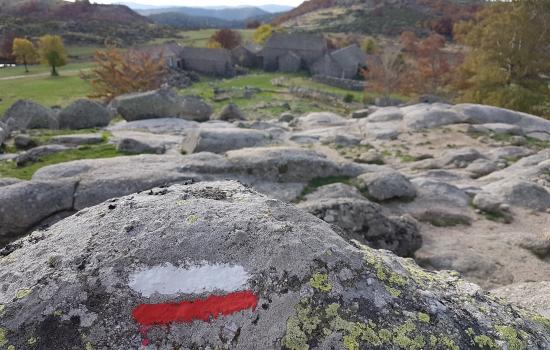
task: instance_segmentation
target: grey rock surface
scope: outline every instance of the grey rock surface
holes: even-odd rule
[[[548,296],[550,292],[550,281],[544,281],[542,282],[534,282],[518,283],[492,290],[491,291],[491,295],[505,299],[505,300],[538,313],[546,318],[550,318],[550,306],[548,303]]]
[[[247,119],[245,115],[240,108],[236,105],[232,103],[227,105],[219,112],[218,118],[219,120],[228,121],[242,121]]]
[[[27,100],[19,100],[12,105],[4,114],[3,121],[8,125],[8,129],[13,130],[40,129],[58,129],[58,124],[56,114],[52,109],[42,106],[34,102]]]
[[[72,209],[73,205],[73,196],[75,189],[75,182],[67,181],[63,182],[55,181],[24,181],[5,186],[0,188],[0,237],[5,237],[16,236],[29,229],[44,219],[58,212]]]
[[[334,113],[328,112],[314,112],[301,117],[298,120],[298,126],[302,129],[326,128],[327,127],[343,126],[349,123],[347,119]]]
[[[208,120],[212,112],[211,107],[197,97],[180,97],[177,92],[171,89],[160,89],[158,90],[141,93],[124,95],[118,97],[113,101],[113,105],[116,106],[118,112],[125,120],[130,121],[159,118],[179,118],[188,120],[201,121]]]
[[[43,157],[48,155],[65,151],[66,151],[72,148],[62,145],[45,145],[32,148],[27,151],[20,153],[15,159],[18,166],[23,166],[30,163],[35,162],[39,160]]]
[[[413,200],[416,195],[416,189],[408,179],[402,174],[396,171],[380,171],[382,172],[367,173],[360,176],[357,179],[364,191],[368,193],[369,197],[377,201],[384,201],[394,199]]]
[[[447,272],[434,273],[422,270],[412,260],[399,258],[390,253],[347,243],[326,223],[290,205],[264,197],[235,183],[224,182],[172,187],[129,196],[90,208],[14,244],[0,257],[0,301],[3,311],[0,328],[4,345],[19,349],[28,348],[29,338],[38,349],[112,349],[117,350],[162,348],[297,349],[349,348],[420,349],[432,344],[433,348],[482,349],[485,343],[501,349],[545,349],[550,347],[550,326],[540,316],[488,297],[480,288]],[[231,311],[204,322],[183,311],[182,317],[168,325],[144,326],[144,305],[182,302],[206,298],[212,293],[226,295],[225,289],[235,290],[247,295]],[[172,267],[178,273],[195,273],[196,279],[181,290],[168,283],[169,289],[156,288],[153,281],[139,279],[144,273]],[[218,290],[200,289],[201,283],[215,265],[221,270],[241,271],[233,285],[227,274],[215,281]],[[161,274],[167,282],[171,280],[168,275]]]
[[[224,153],[230,150],[242,149],[242,148],[266,146],[273,141],[267,132],[253,129],[233,128],[199,128],[188,134],[183,143],[182,150],[188,154],[202,152]]]
[[[3,177],[4,178],[0,178],[0,187],[8,186],[14,184],[18,183],[23,181],[23,180],[15,178]]]
[[[107,130],[112,131],[140,131],[158,134],[163,134],[184,135],[191,130],[199,127],[201,125],[197,122],[176,118],[157,118],[155,119],[148,119],[125,122],[110,126]]]
[[[105,127],[111,122],[112,116],[108,109],[97,102],[85,99],[81,99],[72,103],[60,111],[58,115],[58,121],[60,129],[83,129],[101,127]]]
[[[488,192],[505,203],[516,206],[535,210],[543,212],[550,208],[550,192],[544,187],[531,182],[513,178],[511,179],[492,183],[484,187],[484,191]]]

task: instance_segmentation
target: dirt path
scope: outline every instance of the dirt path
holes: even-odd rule
[[[46,77],[50,75],[50,72],[45,72],[43,73],[31,74],[25,75],[21,75],[6,77],[0,78],[0,81],[18,80],[19,79],[31,78]],[[63,70],[62,75],[67,76],[71,76],[79,74],[82,71],[87,71],[90,69],[80,69],[78,70],[70,70],[64,71]]]

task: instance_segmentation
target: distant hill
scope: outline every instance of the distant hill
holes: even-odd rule
[[[283,13],[272,13],[259,8],[246,6],[245,7],[198,8],[184,7],[158,8],[143,10],[138,10],[139,13],[146,15],[149,19],[158,24],[173,26],[186,29],[219,28],[244,28],[249,21],[256,20],[263,22],[270,22]],[[273,9],[280,6],[274,5]]]
[[[357,32],[367,34],[375,34],[398,35],[405,30],[411,30],[417,32],[426,32],[440,25],[447,34],[452,31],[452,23],[458,19],[471,18],[482,5],[486,4],[486,0],[309,0],[292,10],[275,19],[274,23],[281,26],[300,30],[311,31]]]
[[[172,30],[153,25],[151,20],[135,12],[128,7],[123,5],[92,4],[87,1],[68,2],[57,0],[0,0],[0,37],[8,34],[35,37],[47,34],[58,34],[63,36],[68,43],[101,44],[107,38],[115,39],[124,44],[134,44],[156,37],[168,35]]]
[[[167,8],[160,8],[140,10],[136,11],[142,15],[147,16],[164,13],[180,13],[188,16],[199,17],[217,18],[228,21],[242,21],[251,18],[268,15],[271,13],[256,7],[238,7],[216,8],[177,7],[169,7]]]

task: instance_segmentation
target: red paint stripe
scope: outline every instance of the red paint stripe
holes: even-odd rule
[[[229,315],[242,310],[251,309],[255,309],[257,305],[257,297],[250,291],[241,291],[222,296],[217,296],[213,295],[203,299],[199,299],[191,301],[185,301],[178,303],[146,304],[139,305],[133,310],[132,314],[135,320],[142,326],[161,325],[166,325],[175,322],[191,322],[195,320],[209,321],[211,317],[215,319],[222,315]]]

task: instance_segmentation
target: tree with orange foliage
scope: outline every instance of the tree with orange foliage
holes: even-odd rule
[[[233,30],[229,29],[221,29],[214,33],[211,38],[210,41],[215,43],[219,43],[220,47],[226,49],[232,49],[238,46],[242,43],[242,39],[241,35],[237,32]]]
[[[122,94],[147,91],[157,89],[162,85],[165,76],[167,72],[165,59],[162,54],[157,56],[146,51],[130,50],[123,52],[114,47],[110,47],[105,50],[96,51],[94,58],[95,65],[92,71],[94,78],[91,80],[93,92],[89,97],[96,98],[103,98],[108,101]]]
[[[392,93],[400,92],[403,84],[403,81],[407,74],[408,68],[400,49],[396,47],[390,48],[387,48],[369,62],[366,69],[362,70],[363,77],[369,83],[366,84],[365,93],[376,92],[380,93],[385,97],[389,97]]]
[[[416,90],[414,92],[435,94],[444,86],[449,83],[449,74],[454,65],[451,55],[444,51],[446,42],[443,36],[435,33],[426,38],[421,39],[411,32],[404,32],[401,36],[401,42],[409,60],[414,69],[409,72],[409,90]]]

